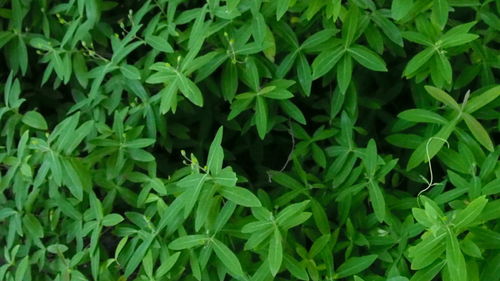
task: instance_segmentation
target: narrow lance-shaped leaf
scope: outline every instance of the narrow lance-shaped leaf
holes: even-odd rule
[[[340,91],[344,95],[350,83],[352,74],[352,60],[350,55],[346,54],[342,58],[337,66],[337,79]]]
[[[366,256],[349,258],[347,261],[340,265],[336,271],[335,278],[338,279],[347,277],[358,273],[361,272],[366,269],[377,259],[377,255],[368,255]]]
[[[325,51],[319,54],[314,60],[312,64],[313,76],[313,80],[323,76],[331,70],[337,63],[340,59],[344,53],[344,49],[341,45],[333,49]]]
[[[263,140],[267,132],[267,126],[268,120],[267,122],[268,114],[267,103],[263,97],[258,96],[256,97],[255,116],[255,120],[258,133],[259,137]]]
[[[387,71],[386,65],[383,59],[378,55],[374,52],[367,48],[361,45],[353,45],[348,50],[349,52],[356,61],[365,67],[371,70],[376,71]]]
[[[219,191],[222,196],[228,199],[239,205],[247,207],[260,207],[261,205],[259,200],[253,193],[246,189],[240,187],[234,186],[230,187],[226,186],[221,186]]]
[[[243,270],[239,261],[237,257],[225,244],[218,240],[214,238],[211,240],[214,248],[215,253],[220,260],[235,277],[241,277],[244,275]]]
[[[488,133],[485,128],[481,125],[482,124],[469,114],[464,112],[462,116],[467,126],[477,141],[487,149],[493,153],[494,149],[493,143]]]
[[[380,222],[384,221],[385,217],[385,200],[382,192],[378,183],[372,180],[370,180],[368,186],[369,196],[376,216],[379,222]]]
[[[209,151],[208,157],[207,164],[209,171],[215,175],[219,174],[222,168],[223,161],[224,155],[223,149],[221,145],[222,141],[223,133],[223,127],[220,127],[217,132],[210,146]]]
[[[461,111],[461,109],[457,102],[448,94],[440,89],[437,88],[432,86],[425,86],[425,89],[432,97],[448,106],[457,111]]]
[[[450,275],[451,280],[462,281],[467,281],[467,269],[464,257],[460,249],[460,246],[457,238],[453,232],[448,228],[448,236],[446,242],[446,259],[448,271]]]
[[[283,251],[281,238],[281,234],[278,228],[275,228],[274,233],[271,237],[269,244],[268,261],[270,270],[272,275],[274,276],[278,273],[281,266],[282,261],[283,257]]]

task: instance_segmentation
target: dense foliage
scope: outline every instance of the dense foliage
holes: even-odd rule
[[[500,17],[500,0],[307,0],[220,0],[194,1],[181,0],[115,1],[93,0],[0,0],[0,225],[0,281],[65,280],[326,280],[453,281],[500,280],[500,147],[493,141],[500,130]]]

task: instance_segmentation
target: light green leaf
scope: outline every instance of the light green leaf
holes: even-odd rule
[[[494,87],[487,90],[481,94],[477,96],[472,96],[470,99],[467,103],[464,110],[465,111],[471,114],[476,111],[488,104],[496,99],[500,96],[500,85],[498,85]]]
[[[168,257],[165,261],[161,263],[160,267],[157,269],[156,274],[156,278],[159,279],[169,272],[172,267],[174,266],[178,259],[181,253],[182,252],[177,252],[172,255]]]
[[[121,72],[126,78],[134,80],[138,80],[141,79],[141,75],[139,71],[135,66],[127,64],[124,64],[120,66],[120,70]]]
[[[270,240],[269,244],[268,261],[271,274],[274,276],[279,272],[282,263],[283,257],[283,250],[281,234],[278,228],[274,228],[274,233]]]
[[[258,198],[251,192],[247,189],[235,186],[229,187],[231,186],[221,186],[219,190],[220,194],[227,199],[230,200],[239,205],[247,207],[260,207],[261,204]]]
[[[338,279],[347,277],[358,273],[361,272],[369,267],[377,259],[377,255],[368,255],[366,256],[358,257],[354,257],[350,258],[342,264],[340,265],[336,271],[335,278]]]
[[[445,245],[443,242],[446,237],[446,233],[443,231],[437,234],[433,234],[429,235],[416,245],[417,246],[410,247],[408,252],[411,259],[411,268],[414,270],[420,270],[425,268],[432,264],[435,260],[439,258],[445,250]]]
[[[124,220],[124,218],[120,215],[115,213],[113,214],[109,214],[104,217],[102,221],[102,224],[107,227],[113,226],[118,224]]]
[[[442,90],[438,88],[431,86],[428,85],[424,87],[427,92],[435,99],[443,103],[448,106],[457,111],[461,111],[461,109],[457,102],[448,94]]]
[[[203,97],[201,92],[197,85],[185,76],[179,73],[178,76],[178,81],[177,86],[178,84],[179,89],[184,96],[194,104],[198,106],[203,106]]]
[[[218,130],[210,146],[209,151],[207,162],[207,166],[208,166],[210,172],[214,175],[215,175],[219,174],[222,168],[224,155],[223,149],[221,145],[222,141],[223,133],[223,127],[221,126]]]
[[[413,5],[413,0],[393,0],[391,6],[391,13],[392,17],[396,20],[399,20],[406,16],[410,10]]]
[[[148,35],[145,39],[146,43],[155,49],[162,52],[171,53],[173,52],[173,50],[171,46],[166,39],[163,38],[159,36],[152,35]]]
[[[398,117],[402,119],[407,121],[419,123],[419,122],[423,123],[427,123],[442,124],[444,125],[448,123],[448,120],[440,115],[434,112],[428,110],[422,109],[410,109],[402,112],[398,114]]]
[[[331,70],[341,58],[345,51],[345,50],[341,45],[333,49],[324,51],[319,54],[314,60],[312,64],[313,76],[312,74],[313,80],[323,76]]]
[[[26,255],[16,266],[15,276],[14,280],[17,281],[24,281],[25,279],[26,272],[28,271],[30,266],[29,263],[29,255]]]
[[[485,207],[488,201],[484,195],[475,199],[470,203],[468,204],[466,208],[458,212],[454,218],[452,222],[455,229],[459,229],[465,227],[466,227],[470,224],[474,223],[476,219],[481,213]]]
[[[349,52],[356,61],[365,67],[371,70],[376,71],[387,71],[386,65],[383,59],[378,55],[374,52],[367,48],[361,45],[352,45],[348,50]]]
[[[342,30],[342,37],[344,41],[345,46],[350,46],[354,40],[357,32],[358,30],[358,24],[360,21],[360,15],[359,10],[356,5],[350,5],[346,15],[345,14]]]
[[[467,126],[477,141],[487,149],[492,152],[494,151],[494,146],[492,141],[488,133],[485,128],[481,125],[482,124],[469,114],[464,112],[462,116]]]
[[[448,2],[447,0],[434,0],[432,8],[431,21],[436,25],[442,30],[446,24],[448,20],[448,11],[449,7]]]
[[[448,271],[450,275],[450,279],[456,281],[467,281],[467,269],[464,257],[460,249],[459,243],[457,238],[454,233],[453,234],[451,230],[447,230],[449,234],[446,241],[446,260]]]
[[[276,0],[276,20],[279,21],[284,14],[285,14],[288,9],[290,2],[290,0]]]
[[[433,55],[436,49],[429,47],[420,52],[411,59],[406,66],[402,74],[408,78],[415,75],[417,71],[421,69],[429,60]]]
[[[219,259],[229,271],[233,275],[236,277],[240,277],[244,276],[244,273],[240,263],[236,255],[223,243],[214,238],[211,240],[214,248],[213,248],[215,253]]]
[[[199,234],[194,234],[196,235],[192,235],[182,236],[176,239],[169,243],[168,247],[173,250],[182,250],[200,246],[206,243],[209,239],[210,238],[205,235]]]
[[[45,119],[39,112],[35,111],[29,111],[23,115],[22,122],[27,125],[33,128],[41,130],[47,130],[48,126],[45,120]]]
[[[479,38],[479,35],[465,33],[467,34],[456,34],[452,36],[447,36],[442,38],[442,42],[441,46],[444,48],[449,48],[458,46],[466,44]]]
[[[441,270],[444,266],[445,265],[445,261],[444,260],[440,262],[437,262],[431,266],[427,267],[424,269],[418,271],[414,274],[410,280],[411,281],[430,281],[434,280],[434,278]]]

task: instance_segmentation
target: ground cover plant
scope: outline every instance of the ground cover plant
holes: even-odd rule
[[[91,0],[0,0],[0,280],[12,281],[143,280],[320,280],[459,281],[500,280],[500,174],[498,137],[500,126],[500,1],[460,0],[306,0],[218,0],[196,1],[181,0],[117,1]]]

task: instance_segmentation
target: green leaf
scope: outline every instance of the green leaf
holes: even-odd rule
[[[264,98],[260,96],[256,96],[255,117],[255,121],[259,137],[264,140],[266,133],[267,135],[268,111],[267,104]]]
[[[462,281],[467,281],[467,269],[466,265],[465,260],[461,251],[458,240],[455,235],[455,234],[450,231],[446,241],[446,261],[448,270],[451,280]]]
[[[181,253],[182,252],[177,252],[170,256],[162,262],[160,266],[157,270],[156,273],[156,278],[158,278],[158,279],[162,277],[170,271],[177,261]]]
[[[209,169],[209,171],[215,175],[218,175],[222,169],[224,154],[222,146],[221,146],[223,134],[223,127],[221,126],[218,130],[210,146],[209,151],[207,162],[207,165]]]
[[[448,20],[448,11],[449,7],[448,2],[447,0],[435,0],[433,2],[431,18],[431,21],[436,25],[442,30],[446,24]]]
[[[264,39],[265,34],[266,30],[266,25],[264,16],[259,12],[253,14],[252,23],[252,33],[254,37],[256,42],[262,42]]]
[[[314,80],[322,76],[323,76],[331,70],[336,64],[344,54],[345,50],[341,45],[336,48],[322,52],[313,60],[312,67],[313,72],[312,76]]]
[[[428,110],[422,109],[410,109],[402,112],[398,114],[398,117],[404,120],[406,120],[411,122],[422,123],[427,123],[442,124],[444,125],[448,123],[448,120],[440,115],[434,112]]]
[[[451,84],[452,80],[452,68],[450,63],[448,59],[445,55],[441,54],[440,54],[436,56],[435,55],[436,61],[436,68],[439,72],[441,76],[445,81],[447,84]]]
[[[240,263],[236,255],[223,243],[213,237],[212,241],[215,253],[219,259],[230,272],[236,277],[240,277],[244,276],[244,273]]]
[[[433,234],[429,235],[419,242],[416,246],[410,247],[408,252],[411,259],[411,268],[414,270],[420,270],[425,268],[432,264],[435,260],[439,258],[445,250],[445,243],[442,242],[446,237],[446,233],[440,232],[441,233]]]
[[[449,48],[458,46],[466,44],[479,38],[479,36],[475,34],[470,34],[466,33],[468,34],[456,34],[452,36],[443,36],[441,46],[444,48]]]
[[[488,133],[484,127],[473,117],[469,114],[464,112],[462,116],[467,126],[477,141],[487,149],[492,152],[494,151],[494,146],[492,141]]]
[[[308,96],[309,96],[311,92],[312,79],[312,72],[311,67],[308,62],[306,57],[304,54],[300,53],[298,57],[297,66],[297,74],[299,82],[307,97]]]
[[[410,10],[413,5],[413,0],[393,0],[391,4],[391,13],[392,17],[396,20],[399,20],[406,16]]]
[[[150,162],[155,161],[155,157],[152,154],[147,151],[143,149],[137,148],[129,148],[127,151],[130,157],[135,160],[141,162]]]
[[[260,94],[260,93],[258,94],[267,98],[279,100],[284,100],[292,98],[294,95],[290,92],[287,90],[277,88],[279,89],[272,90],[268,92]]]
[[[47,130],[48,126],[45,120],[45,119],[39,112],[35,111],[29,111],[23,115],[22,122],[27,125],[33,128],[41,130]]]
[[[398,45],[402,47],[404,45],[402,36],[400,31],[398,27],[388,19],[377,13],[374,13],[373,17],[373,21],[378,25],[383,33],[392,41]]]
[[[299,123],[303,125],[306,125],[307,121],[306,121],[305,117],[298,107],[295,104],[288,100],[284,100],[279,103],[279,104],[282,110],[290,117]]]
[[[237,91],[238,85],[238,75],[236,66],[232,63],[227,63],[223,66],[222,70],[221,79],[221,90],[223,95],[226,100],[231,101],[232,101],[233,98]]]
[[[152,35],[148,35],[145,39],[146,43],[152,47],[156,50],[161,52],[172,53],[173,49],[166,39],[163,38],[159,36]]]
[[[206,235],[198,234],[194,235],[190,235],[182,236],[176,239],[169,243],[168,247],[173,250],[182,250],[200,246],[205,244],[210,239]]]
[[[290,2],[290,0],[276,0],[276,20],[279,21],[284,14],[285,14],[288,9]]]
[[[271,274],[275,277],[279,271],[280,270],[283,258],[283,250],[281,234],[278,228],[274,228],[274,233],[271,237],[269,244],[268,258],[268,262]]]
[[[11,32],[9,31],[0,31],[0,48],[1,48],[6,44],[13,38],[16,36]]]
[[[309,277],[305,268],[306,267],[302,265],[297,261],[290,256],[285,254],[284,257],[283,261],[284,265],[286,268],[291,274],[293,276],[299,279],[300,280],[309,280]]]
[[[153,241],[154,237],[153,235],[148,235],[144,241],[136,249],[133,253],[125,268],[124,275],[128,277],[132,274],[142,261],[145,255]]]
[[[475,199],[470,203],[468,204],[466,208],[458,212],[456,216],[453,218],[452,222],[455,228],[458,229],[466,227],[471,224],[475,222],[485,207],[488,201],[484,195]]]
[[[342,37],[344,41],[345,46],[350,46],[354,40],[357,32],[358,30],[358,24],[360,21],[360,16],[359,9],[354,5],[350,5],[346,15],[345,14],[342,30]]]
[[[441,149],[455,128],[456,122],[455,120],[454,122],[450,122],[446,125],[442,127],[438,133],[430,139],[425,139],[417,148],[411,155],[407,165],[407,169],[410,170],[414,168],[424,161],[426,162],[434,157]]]
[[[378,161],[377,149],[375,141],[371,138],[367,146],[363,160],[365,160],[363,162],[364,164],[369,177],[371,178],[375,175],[377,163]]]
[[[161,90],[159,94],[161,99],[160,102],[160,114],[164,114],[171,110],[175,113],[177,105],[177,98],[178,84],[177,80],[174,80],[169,82],[167,86],[162,90]]]
[[[118,224],[124,220],[124,219],[121,215],[114,213],[116,214],[109,214],[104,217],[102,221],[102,224],[107,227],[114,226]]]
[[[340,91],[344,95],[350,83],[353,69],[351,55],[347,54],[342,57],[337,67],[337,79]]]
[[[61,254],[65,252],[69,249],[66,245],[60,244],[52,244],[47,247],[47,252],[54,254]]]
[[[297,216],[297,215],[305,210],[309,204],[310,200],[305,200],[305,201],[298,203],[292,204],[288,206],[281,211],[280,211],[276,217],[276,223],[279,225],[285,224],[287,221],[293,217]]]
[[[349,47],[348,51],[356,61],[365,67],[371,70],[376,71],[387,71],[386,65],[383,59],[378,55],[374,52],[367,48],[361,45],[354,45]]]
[[[120,66],[120,70],[123,75],[127,78],[133,80],[139,80],[141,79],[141,75],[138,69],[134,66],[128,64],[124,64]]]
[[[178,77],[178,81],[177,86],[178,84],[179,89],[184,96],[194,104],[198,106],[203,106],[203,97],[201,92],[197,85],[185,76],[179,73],[177,77]]]
[[[42,238],[44,235],[43,227],[40,222],[34,215],[30,214],[26,214],[23,218],[23,224],[28,231],[35,237],[38,238]]]
[[[337,279],[348,277],[361,272],[371,266],[376,259],[377,259],[377,255],[368,255],[366,256],[349,258],[349,259],[339,266],[334,277]]]
[[[461,109],[457,102],[449,95],[445,92],[438,88],[432,86],[426,85],[428,86],[424,86],[425,90],[435,99],[443,103],[448,106],[457,111],[461,111]]]
[[[445,264],[445,260],[442,260],[444,261],[434,263],[432,266],[427,267],[424,269],[420,270],[414,274],[410,280],[411,281],[430,281],[434,280],[434,278],[441,270],[444,266]]]
[[[239,205],[247,207],[260,207],[262,206],[258,198],[251,192],[247,189],[235,186],[229,187],[231,186],[221,186],[219,190],[220,194],[227,199],[230,200]]]
[[[402,74],[408,78],[415,75],[417,71],[419,71],[430,59],[433,55],[435,51],[435,49],[429,47],[420,52],[411,59],[407,64]]]
[[[14,281],[21,281],[26,280],[25,277],[25,276],[28,271],[30,266],[29,259],[29,255],[27,255],[17,264],[16,268]]]
[[[497,99],[500,95],[500,85],[494,87],[487,90],[481,94],[477,96],[472,96],[465,106],[464,112],[465,111],[471,114],[488,104]]]
[[[377,182],[371,180],[368,185],[369,197],[373,207],[376,216],[379,222],[381,222],[385,220],[385,202],[384,197],[380,188]]]

